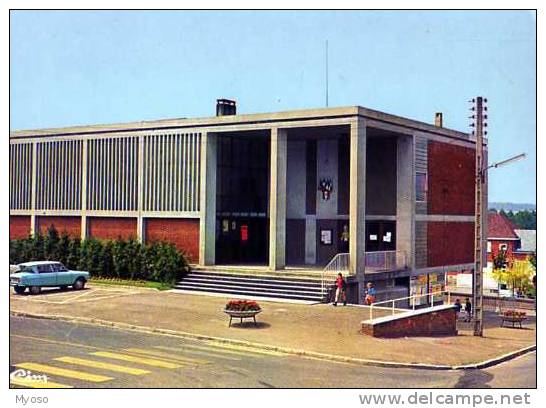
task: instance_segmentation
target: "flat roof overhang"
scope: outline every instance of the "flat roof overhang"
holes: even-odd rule
[[[10,139],[34,138],[60,136],[78,136],[109,133],[117,133],[141,131],[152,131],[176,129],[194,129],[203,128],[210,131],[237,130],[243,126],[256,129],[274,126],[287,127],[321,126],[347,124],[355,118],[360,117],[370,121],[370,127],[387,125],[400,127],[406,129],[410,132],[419,131],[456,139],[474,142],[474,138],[467,133],[441,127],[411,119],[358,106],[296,110],[280,112],[207,117],[201,118],[181,118],[97,125],[87,125],[29,130],[21,130],[10,132]]]

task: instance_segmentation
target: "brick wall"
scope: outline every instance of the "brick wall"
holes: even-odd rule
[[[515,260],[526,260],[529,255],[525,253],[516,253],[517,245],[518,241],[512,240],[488,240],[491,244],[491,252],[487,252],[487,261],[492,262],[495,257],[500,253],[500,248],[499,248],[501,244],[507,244],[507,249],[506,257],[509,262]]]
[[[361,333],[375,337],[389,338],[404,337],[450,335],[457,335],[456,320],[456,313],[454,308],[444,308],[434,310],[420,314],[407,316],[376,324],[369,321],[362,322]]]
[[[165,241],[172,242],[180,250],[186,254],[190,262],[198,262],[199,258],[199,219],[184,219],[162,218],[148,218],[145,222],[145,238],[147,242],[160,241]]]
[[[10,216],[9,225],[9,240],[16,239],[27,238],[30,233],[30,228],[31,220],[30,216]]]
[[[475,203],[475,149],[433,141],[428,143],[428,214],[458,215],[473,215]]]
[[[428,229],[427,244],[427,267],[447,265],[454,265],[474,262],[474,223],[470,222],[428,222],[427,229]]]
[[[132,238],[136,239],[137,235],[137,218],[113,217],[88,217],[87,222],[88,236],[100,239],[115,239],[120,238],[125,239]]]
[[[36,218],[36,225],[37,231],[40,231],[40,233],[45,235],[49,227],[53,225],[60,234],[64,232],[73,237],[81,237],[81,217],[73,216],[40,216]]]

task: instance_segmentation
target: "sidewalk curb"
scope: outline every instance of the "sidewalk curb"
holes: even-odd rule
[[[487,368],[510,360],[536,350],[536,344],[481,362],[457,366],[414,363],[406,363],[356,358],[290,348],[219,337],[184,332],[173,330],[141,326],[125,323],[114,322],[95,318],[77,317],[58,315],[46,315],[10,310],[12,316],[71,322],[92,325],[135,331],[144,333],[165,335],[193,340],[207,340],[234,345],[243,346],[301,356],[336,362],[347,363],[388,368],[401,368],[435,370],[467,370]]]

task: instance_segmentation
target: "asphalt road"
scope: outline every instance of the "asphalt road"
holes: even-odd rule
[[[146,334],[109,328],[48,320],[25,318],[10,316],[10,372],[29,372],[35,375],[47,375],[48,386],[84,388],[102,387],[107,388],[290,388],[417,388],[430,387],[453,388],[478,388],[501,387],[532,388],[536,387],[536,354],[532,353],[485,370],[447,371],[382,368],[332,362],[255,349],[249,349],[204,341],[193,341],[162,335]],[[45,386],[41,376],[30,384],[18,377],[11,380],[11,386]]]

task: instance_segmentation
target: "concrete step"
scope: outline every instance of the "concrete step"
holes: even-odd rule
[[[253,268],[251,267],[245,268],[221,266],[213,266],[213,267],[193,265],[191,268],[191,272],[202,273],[208,273],[218,275],[235,275],[245,277],[253,277],[278,278],[294,280],[303,280],[320,281],[322,278],[322,271],[319,269],[287,269],[277,272],[273,272],[262,267],[258,268],[258,267]]]
[[[174,289],[196,292],[219,293],[235,296],[240,295],[262,297],[268,297],[278,299],[278,298],[285,299],[294,299],[321,302],[323,297],[320,294],[315,296],[309,295],[291,294],[282,292],[276,293],[259,291],[249,288],[222,288],[218,287],[212,288],[206,288],[192,285],[176,284]]]
[[[306,281],[299,282],[276,279],[249,279],[237,277],[222,277],[211,275],[191,273],[184,277],[184,281],[207,282],[216,282],[221,281],[226,282],[230,282],[234,284],[251,284],[259,286],[264,285],[271,285],[290,288],[290,287],[299,288],[321,288],[322,286],[321,282],[304,282]]]
[[[312,289],[306,288],[301,288],[271,287],[254,285],[246,285],[236,284],[229,282],[220,281],[214,282],[201,282],[188,280],[184,279],[184,280],[179,282],[176,286],[181,285],[192,285],[196,287],[207,288],[230,288],[234,289],[245,288],[263,292],[282,293],[307,294],[314,295],[318,294],[321,295],[321,290]]]
[[[211,271],[200,269],[202,270],[193,270],[174,286],[174,290],[182,290],[186,292],[223,294],[233,296],[240,296],[276,299],[290,299],[300,301],[320,302],[331,287],[330,283],[326,288],[324,294],[321,280],[296,277],[275,276],[262,274],[253,275],[247,274]]]

